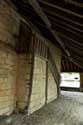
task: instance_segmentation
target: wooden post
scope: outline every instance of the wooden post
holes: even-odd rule
[[[80,73],[80,91],[83,92],[83,73]]]
[[[48,92],[48,61],[46,61],[46,81],[45,94],[45,104],[47,104]]]
[[[34,56],[34,47],[35,35],[33,33],[31,43],[31,50],[30,50],[32,54],[32,64],[30,76],[30,83],[29,96],[27,108],[28,111],[29,108],[31,95],[32,93],[32,89],[33,79],[34,67],[35,54]]]

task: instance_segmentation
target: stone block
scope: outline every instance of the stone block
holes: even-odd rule
[[[46,78],[46,64],[45,60],[41,59],[41,58],[36,56],[35,58],[34,67],[33,81],[32,86],[32,90],[30,102],[29,109],[29,113],[32,113],[37,110],[41,108],[45,103],[45,92]]]
[[[16,54],[12,49],[3,43],[3,45],[1,42],[0,47],[0,115],[4,115],[3,114],[7,115],[11,113],[14,109],[15,105],[15,93],[16,89],[15,91],[16,77],[16,67],[17,63],[16,58],[17,60]]]

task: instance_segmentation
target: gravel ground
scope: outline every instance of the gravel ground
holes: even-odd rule
[[[16,122],[11,125],[83,125],[83,93],[69,92],[62,91],[61,93],[61,97],[58,99],[49,104],[41,109],[37,111],[31,115],[30,116],[24,115],[26,116],[21,116],[17,117],[17,118]]]

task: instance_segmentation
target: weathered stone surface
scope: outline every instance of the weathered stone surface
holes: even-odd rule
[[[52,73],[50,69],[50,66],[48,66],[48,79],[47,96],[46,98],[46,61],[38,56],[35,56],[34,71],[33,79],[32,90],[30,102],[29,108],[28,110],[29,114],[34,112],[35,111],[39,109],[43,106],[45,105],[46,99],[47,98],[47,103],[48,103],[56,99],[57,97],[57,85],[55,81]],[[55,49],[59,52],[55,53],[56,56],[54,57],[56,58],[55,61],[58,71],[59,73],[60,71],[61,55],[61,51],[57,48]]]
[[[55,81],[51,71],[49,66],[48,68],[48,85],[47,89],[48,87],[47,92],[47,101],[48,103],[56,99],[57,97],[57,85]]]
[[[6,45],[2,44],[0,44],[0,115],[4,115],[2,114],[8,115],[13,112],[13,111],[15,107],[15,91],[16,75],[17,62],[17,58],[16,54],[11,48]]]
[[[35,57],[34,68],[33,81],[32,86],[32,90],[30,102],[29,109],[29,113],[31,113],[37,110],[42,107],[45,103],[45,92],[46,78],[46,62],[40,58],[39,57]]]
[[[9,3],[5,0],[1,0],[0,3],[0,112],[1,116],[3,114],[7,115],[17,108],[17,110],[24,110],[28,105],[30,93],[29,93],[31,88],[30,87],[32,87],[32,92],[31,95],[29,109],[29,113],[31,113],[37,110],[42,107],[45,103],[46,93],[45,94],[46,80],[46,60],[44,60],[44,58],[37,57],[37,55],[35,56],[34,73],[32,73],[31,75],[32,62],[32,54],[29,54],[17,55],[14,50],[7,46],[10,44],[14,47],[16,43],[16,37],[17,37],[19,33],[19,29],[20,21],[19,16]],[[48,102],[52,101],[53,100],[57,97],[57,93],[56,84],[50,71],[49,69],[48,76]],[[59,72],[60,72],[61,54],[60,50],[57,47],[56,49],[55,58],[55,62]],[[31,76],[33,74],[33,82],[32,86],[31,85]],[[25,43],[27,42],[25,41],[24,41]],[[6,45],[4,44],[5,42],[6,44]]]

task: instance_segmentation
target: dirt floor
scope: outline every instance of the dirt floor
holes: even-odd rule
[[[32,114],[33,115],[27,116],[28,115],[23,116],[19,116],[16,121],[16,122],[11,125],[83,125],[83,93],[69,92],[62,91],[61,93],[61,97],[57,100],[56,100],[39,110]]]

